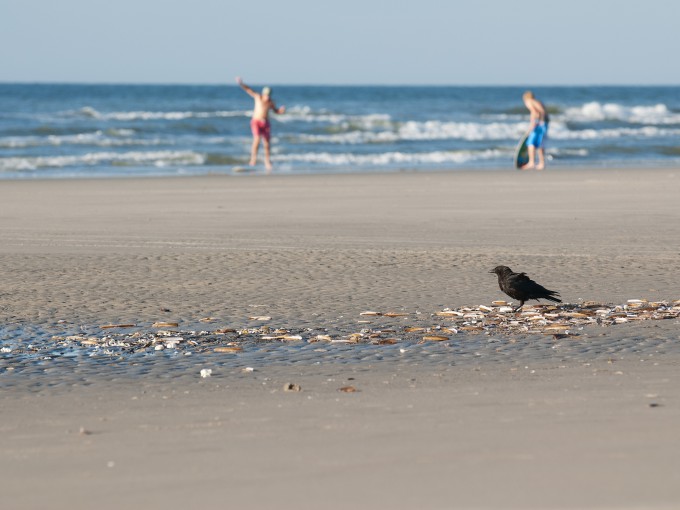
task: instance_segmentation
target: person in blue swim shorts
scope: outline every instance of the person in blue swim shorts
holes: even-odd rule
[[[549,117],[546,109],[542,102],[537,99],[532,91],[526,91],[523,95],[523,102],[530,112],[530,120],[529,135],[527,140],[528,154],[528,163],[521,167],[522,170],[529,169],[543,170],[545,167],[545,159],[544,142],[547,135],[549,121]],[[538,162],[535,161],[538,155]]]

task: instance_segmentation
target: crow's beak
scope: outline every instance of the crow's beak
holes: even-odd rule
[[[490,270],[492,271],[489,271],[489,273],[493,273],[492,274],[496,272],[494,270]]]

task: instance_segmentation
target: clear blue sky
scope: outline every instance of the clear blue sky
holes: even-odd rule
[[[680,84],[680,67],[677,56],[680,45],[680,0],[541,0],[400,0],[242,0],[0,0],[0,81],[143,83],[226,83],[241,75],[247,82],[279,84],[536,84]]]

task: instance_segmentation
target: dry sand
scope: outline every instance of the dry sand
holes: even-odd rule
[[[0,448],[3,507],[12,508],[183,508],[201,505],[258,508],[673,508],[680,506],[678,354],[646,353],[621,360],[527,361],[528,368],[498,364],[447,368],[384,364],[259,368],[250,375],[233,369],[204,380],[142,379],[36,391],[17,386],[1,391],[3,444]],[[573,303],[583,300],[622,302],[629,298],[679,299],[680,249],[680,170],[553,170],[542,173],[496,172],[322,176],[220,177],[124,180],[6,181],[0,187],[1,318],[4,324],[91,324],[175,320],[187,326],[209,315],[228,325],[246,324],[249,314],[270,314],[280,325],[356,327],[358,313],[366,309],[434,312],[442,307],[481,304],[503,297],[488,270],[501,263],[525,272]],[[677,341],[677,320],[645,327]],[[280,391],[286,381],[302,385],[300,394]],[[358,393],[338,393],[346,383],[361,389]],[[625,325],[609,335],[626,338]]]

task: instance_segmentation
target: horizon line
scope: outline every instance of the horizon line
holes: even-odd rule
[[[458,87],[464,88],[485,87],[489,88],[494,87],[596,87],[679,87],[680,83],[590,83],[535,83],[531,84],[521,83],[490,84],[486,83],[459,84],[425,83],[301,83],[285,82],[281,83],[269,82],[267,84],[274,87],[399,87]],[[13,81],[0,79],[0,85],[89,85],[112,86],[226,86],[231,87],[233,83],[225,82],[151,82],[141,81],[137,82],[131,81],[66,81],[30,80],[21,80]],[[259,86],[264,85],[265,82],[253,81],[249,83]],[[233,86],[239,86],[234,83]]]

